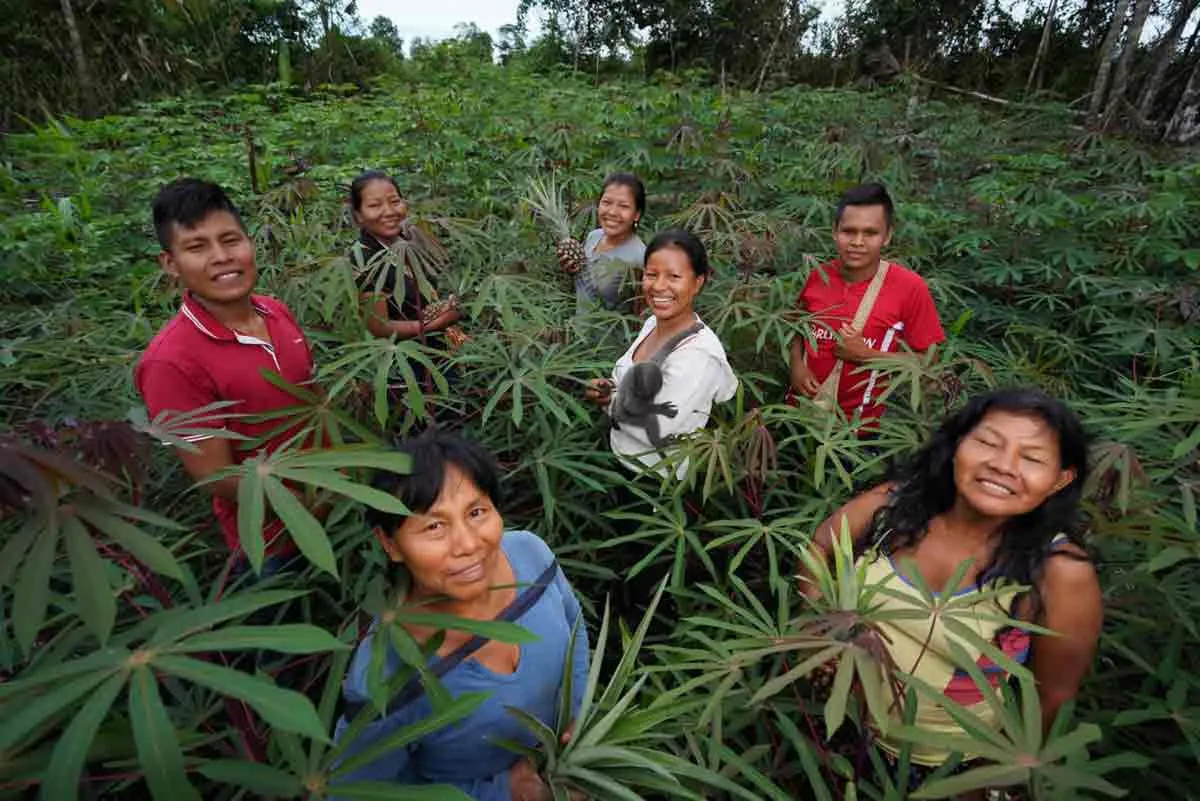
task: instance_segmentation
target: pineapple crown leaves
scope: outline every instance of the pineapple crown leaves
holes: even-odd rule
[[[548,177],[536,176],[528,180],[522,202],[529,206],[535,217],[543,221],[550,229],[553,235],[559,240],[572,238],[569,213],[560,188],[552,174]]]

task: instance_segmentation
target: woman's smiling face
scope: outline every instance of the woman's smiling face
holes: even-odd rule
[[[696,274],[689,257],[685,251],[675,246],[667,246],[654,251],[647,260],[644,268],[642,284],[644,299],[660,324],[684,314],[690,316],[694,313],[693,302],[705,282],[705,278]]]
[[[1075,470],[1062,468],[1058,439],[1053,429],[1037,414],[992,410],[959,442],[954,459],[954,479],[959,499],[980,515],[995,518],[1011,518],[1031,512],[1074,480]]]
[[[469,602],[481,597],[497,584],[502,571],[500,544],[503,532],[503,520],[489,497],[461,469],[448,464],[441,492],[429,509],[406,518],[394,532],[382,532],[381,540],[390,558],[406,567],[413,580],[414,597],[445,596],[457,602]]]
[[[360,206],[354,213],[355,220],[365,231],[385,243],[389,243],[399,235],[402,223],[408,215],[408,205],[391,182],[383,179],[369,181],[362,191]]]
[[[628,185],[613,183],[604,190],[598,205],[598,218],[600,226],[608,238],[613,241],[622,241],[632,235],[640,214],[637,209],[635,193]]]

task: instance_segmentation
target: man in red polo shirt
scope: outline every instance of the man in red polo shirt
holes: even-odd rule
[[[315,364],[303,333],[287,306],[275,299],[253,294],[257,276],[254,245],[245,230],[237,209],[218,185],[185,177],[162,187],[153,204],[154,225],[162,249],[158,257],[161,267],[185,288],[181,310],[156,335],[135,366],[134,380],[152,418],[162,412],[189,412],[222,400],[234,403],[218,412],[233,415],[194,426],[226,429],[249,438],[250,443],[201,435],[189,438],[198,451],[177,450],[184,468],[198,482],[229,466],[243,462],[263,447],[272,452],[293,438],[295,431],[282,431],[259,444],[260,438],[279,427],[280,420],[253,422],[239,415],[261,415],[297,404],[295,397],[266,380],[259,371],[274,371],[293,386],[312,381]],[[228,547],[235,552],[241,549],[237,521],[238,478],[230,476],[204,486],[213,498],[213,508]],[[285,556],[292,548],[277,520],[265,529],[269,556]]]
[[[934,303],[923,278],[899,264],[890,262],[862,327],[852,325],[860,306],[882,265],[881,250],[889,244],[893,232],[894,206],[886,189],[881,184],[868,184],[848,190],[838,203],[834,234],[839,258],[812,271],[800,295],[798,305],[813,316],[813,343],[798,336],[791,347],[791,388],[797,394],[814,399],[823,383],[842,362],[836,402],[862,435],[871,435],[885,409],[879,398],[886,385],[886,376],[882,371],[864,366],[869,360],[915,358],[946,339]]]

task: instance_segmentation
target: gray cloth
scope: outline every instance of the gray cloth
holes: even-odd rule
[[[617,247],[597,255],[596,248],[604,236],[602,229],[594,229],[587,237],[584,244],[587,265],[576,278],[577,314],[583,314],[601,304],[605,309],[614,310],[620,307],[622,283],[632,266],[641,267],[644,261],[646,246],[636,234]]]

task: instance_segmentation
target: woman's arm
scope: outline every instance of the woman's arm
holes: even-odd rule
[[[380,293],[372,292],[361,295],[367,329],[374,336],[381,338],[386,338],[394,335],[401,339],[411,339],[419,337],[422,332],[421,322],[405,320],[393,321],[388,318],[387,296]]]
[[[867,533],[875,515],[887,502],[894,485],[889,482],[875,487],[857,496],[842,506],[829,517],[820,523],[808,545],[809,551],[821,562],[827,561],[833,548],[835,537],[840,535],[844,521],[854,543],[859,543]],[[809,571],[802,564],[799,570],[802,594],[811,599],[817,595],[817,587]]]
[[[1034,635],[1032,665],[1041,704],[1044,731],[1049,729],[1063,704],[1075,697],[1083,678],[1091,667],[1101,628],[1103,616],[1102,594],[1095,569],[1082,551],[1074,546],[1067,546],[1054,553],[1046,562],[1040,589],[1043,605],[1042,618],[1037,622],[1057,635]]]
[[[576,714],[581,704],[590,669],[590,645],[586,622],[583,617],[581,606],[573,589],[560,567],[555,582],[563,597],[563,606],[568,626],[577,629],[573,655],[572,694],[572,718]]]

